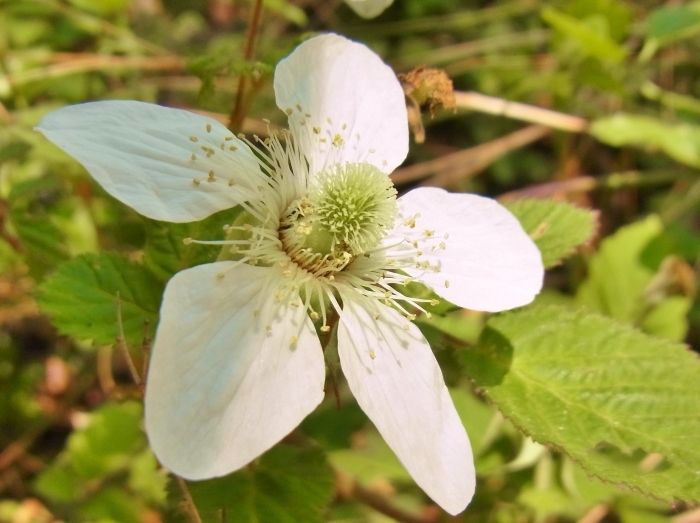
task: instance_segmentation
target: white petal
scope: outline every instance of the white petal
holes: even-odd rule
[[[348,5],[355,11],[355,13],[364,18],[369,19],[379,16],[383,11],[393,3],[393,0],[345,0]]]
[[[155,454],[162,463],[177,474],[190,479],[201,479],[224,475],[245,465],[275,444],[297,426],[323,399],[325,369],[319,340],[303,307],[295,307],[275,300],[275,291],[285,284],[284,277],[275,269],[241,265],[231,270],[232,262],[221,262],[199,266],[176,274],[166,288],[146,386],[145,417],[147,434]],[[299,338],[294,346],[290,343],[293,336]]]
[[[475,473],[471,449],[467,435],[450,398],[439,367],[427,342],[418,329],[393,309],[377,303],[369,310],[342,294],[344,310],[341,314],[338,330],[338,346],[342,369],[350,387],[358,402],[417,483],[431,498],[451,514],[462,512],[472,498],[475,486]],[[378,321],[374,317],[375,311],[381,315]]]
[[[365,46],[334,34],[328,34],[309,39],[296,48],[288,57],[279,62],[275,70],[274,87],[278,106],[289,114],[290,127],[310,161],[312,175],[335,163],[352,162],[368,162],[389,173],[402,163],[408,151],[408,125],[403,91],[393,71],[374,53]]]
[[[434,232],[434,236],[418,242],[423,255],[420,259],[439,267],[439,272],[410,268],[405,269],[407,273],[430,287],[440,296],[459,306],[475,310],[495,312],[509,309],[530,303],[541,290],[544,272],[540,252],[518,221],[509,211],[493,200],[475,195],[450,193],[438,188],[420,188],[409,192],[399,199],[402,219],[417,215],[414,228],[400,228],[399,232],[414,239],[425,238],[425,231]],[[444,248],[439,247],[444,241]]]
[[[187,222],[202,219],[217,211],[235,206],[250,195],[242,186],[257,185],[246,178],[259,176],[259,164],[248,146],[236,138],[223,126],[213,119],[186,111],[133,101],[102,101],[65,107],[47,114],[36,128],[50,140],[81,163],[108,193],[145,216],[159,220],[174,222]],[[208,183],[209,171],[213,171],[216,181]],[[210,148],[215,152],[208,157],[202,146]],[[237,186],[230,187],[227,181],[236,179]],[[194,177],[202,181],[198,186],[193,181]]]

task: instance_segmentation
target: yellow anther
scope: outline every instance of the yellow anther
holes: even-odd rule
[[[316,126],[313,126],[313,132],[316,134],[320,134],[321,130],[320,127]]]
[[[320,330],[323,332],[328,332],[330,331],[330,327],[328,325],[324,325],[320,327]]]
[[[199,139],[195,136],[191,136],[190,135],[189,140],[193,142],[197,142],[198,140]]]
[[[232,145],[233,146],[229,146],[229,150],[232,151],[236,151],[237,149],[237,147]]]
[[[206,127],[206,131],[209,133],[210,133],[212,128],[211,124],[207,123],[205,127]]]
[[[370,349],[369,350],[368,352],[370,357],[373,361],[376,357],[376,355],[374,351],[375,350]]]
[[[188,237],[189,238],[185,238],[182,240],[184,245],[191,245],[189,244],[193,243],[193,239]]]
[[[200,180],[196,178],[192,178],[194,179],[192,180],[194,185],[198,185],[200,184]]]

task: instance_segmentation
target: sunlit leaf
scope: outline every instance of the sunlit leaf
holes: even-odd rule
[[[462,353],[466,368],[478,387],[522,430],[538,441],[561,449],[590,473],[608,481],[628,487],[670,502],[677,499],[697,502],[700,498],[700,388],[700,363],[696,355],[680,344],[648,336],[630,327],[599,315],[555,306],[535,307],[492,317],[478,345]]]
[[[117,319],[117,294],[120,298],[122,322],[127,343],[132,346],[140,346],[143,340],[145,323],[149,324],[152,333],[157,323],[159,307],[163,289],[162,284],[142,265],[117,254],[103,253],[98,255],[88,254],[80,256],[63,265],[45,281],[40,290],[39,305],[51,318],[60,331],[77,339],[91,339],[100,344],[112,344],[119,334]]]
[[[223,520],[239,523],[321,523],[323,510],[330,503],[333,492],[333,475],[322,450],[315,448],[299,449],[279,444],[265,454],[249,467],[225,477],[197,482],[189,482],[188,486],[203,523],[218,523]]]
[[[597,223],[596,214],[588,210],[577,208],[570,204],[551,200],[544,200],[526,199],[505,204],[509,211],[513,213],[541,251],[544,265],[548,267],[555,265],[562,259],[569,255],[579,246],[590,240],[596,229]]]
[[[700,126],[687,123],[669,123],[653,117],[622,113],[618,113],[611,116],[607,116],[594,121],[589,130],[594,137],[607,144],[618,147],[625,146],[634,146],[660,150],[679,162],[696,167],[700,166]]]

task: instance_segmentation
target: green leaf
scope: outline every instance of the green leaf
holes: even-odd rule
[[[653,117],[622,113],[618,113],[611,116],[601,118],[593,122],[589,130],[592,135],[602,142],[616,147],[627,146],[645,147],[662,151],[672,158],[682,163],[696,167],[700,167],[700,126],[687,123],[669,123]]]
[[[516,216],[525,230],[531,237],[540,249],[545,267],[553,266],[573,252],[575,248],[589,241],[597,227],[597,214],[588,210],[577,208],[568,203],[549,200],[526,199],[505,204],[506,208]]]
[[[558,31],[575,40],[579,43],[586,53],[602,61],[618,63],[622,61],[627,55],[627,50],[616,42],[609,36],[598,31],[591,25],[582,20],[576,18],[566,14],[552,7],[548,6],[542,9],[541,14],[544,21],[553,27]]]
[[[266,453],[253,464],[242,470],[225,477],[199,482],[189,482],[188,486],[203,523],[219,523],[221,514],[225,514],[224,520],[240,523],[319,523],[323,521],[322,512],[332,499],[334,482],[333,475],[322,450],[318,448],[299,449],[283,445],[278,445]]]
[[[149,322],[151,331],[155,328],[158,318],[158,312],[163,290],[162,284],[142,265],[117,254],[103,253],[98,255],[88,254],[80,256],[62,266],[44,282],[40,289],[39,305],[51,318],[60,331],[77,339],[91,339],[98,344],[112,344],[118,335],[117,312],[117,293],[120,297],[122,322],[127,343],[131,346],[140,346],[143,339],[145,322]]]
[[[607,481],[622,485],[670,502],[676,499],[696,502],[700,500],[700,396],[700,364],[696,355],[680,344],[648,336],[628,326],[595,314],[553,306],[539,307],[535,306],[491,318],[478,345],[462,353],[466,368],[478,387],[523,431],[539,442],[560,448],[589,473]]]
[[[17,210],[13,208],[10,214],[10,218],[25,251],[25,260],[33,277],[39,279],[54,269],[58,264],[69,259],[69,254],[65,242],[64,233],[52,222],[51,217],[44,213],[33,215],[22,209]]]
[[[658,217],[651,216],[644,220],[624,227],[603,241],[598,252],[590,259],[588,267],[588,278],[580,285],[576,297],[577,304],[589,307],[624,321],[635,323],[643,312],[645,307],[640,298],[644,289],[651,281],[655,271],[643,262],[642,253],[662,233],[663,225]]]
[[[700,11],[698,2],[693,2],[689,5],[674,5],[662,6],[652,11],[647,20],[647,38],[659,40],[662,45],[684,38],[694,35],[700,30]]]
[[[188,245],[183,244],[183,239],[188,238],[199,240],[219,240],[224,238],[223,226],[232,223],[241,210],[240,206],[214,214],[202,221],[186,223],[171,223],[145,219],[146,243],[144,250],[144,264],[148,268],[163,281],[167,281],[173,274],[187,268],[204,263],[216,261],[218,255],[221,250],[221,246],[206,245],[192,243]]]

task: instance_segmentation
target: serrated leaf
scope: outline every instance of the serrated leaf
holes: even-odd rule
[[[492,317],[478,344],[463,353],[464,366],[475,382],[512,422],[538,442],[557,446],[590,473],[604,480],[629,487],[670,502],[676,499],[696,502],[700,500],[700,365],[697,356],[680,344],[648,336],[628,326],[596,314],[553,306],[536,306]]]
[[[92,339],[99,344],[112,344],[118,335],[117,312],[117,293],[120,297],[122,322],[126,341],[131,346],[140,346],[143,340],[145,322],[149,323],[152,333],[158,321],[158,312],[163,290],[163,286],[147,268],[118,254],[102,253],[98,255],[90,254],[82,255],[63,265],[41,285],[38,301],[41,309],[50,316],[55,326],[63,333],[78,339]]]
[[[223,511],[227,521],[239,523],[319,523],[323,521],[322,512],[332,499],[334,482],[333,475],[322,450],[318,448],[299,449],[283,445],[278,445],[266,453],[255,464],[228,476],[200,482],[189,482],[188,486],[203,523],[219,523]]]
[[[184,245],[183,239],[188,238],[199,240],[219,240],[225,238],[221,227],[231,223],[240,212],[240,206],[214,214],[202,221],[186,223],[171,223],[145,219],[146,243],[144,250],[144,264],[163,281],[167,281],[173,274],[187,268],[204,263],[215,262],[222,246],[195,244]]]
[[[575,248],[589,241],[596,229],[597,219],[595,212],[575,207],[568,203],[549,200],[526,199],[504,204],[506,208],[516,216],[525,230],[540,249],[545,267],[551,267],[573,252]]]
[[[589,130],[592,135],[602,142],[616,147],[627,146],[635,146],[661,150],[672,158],[682,163],[696,167],[700,167],[700,126],[687,123],[668,123],[653,117],[620,113],[601,118],[592,123]]]

